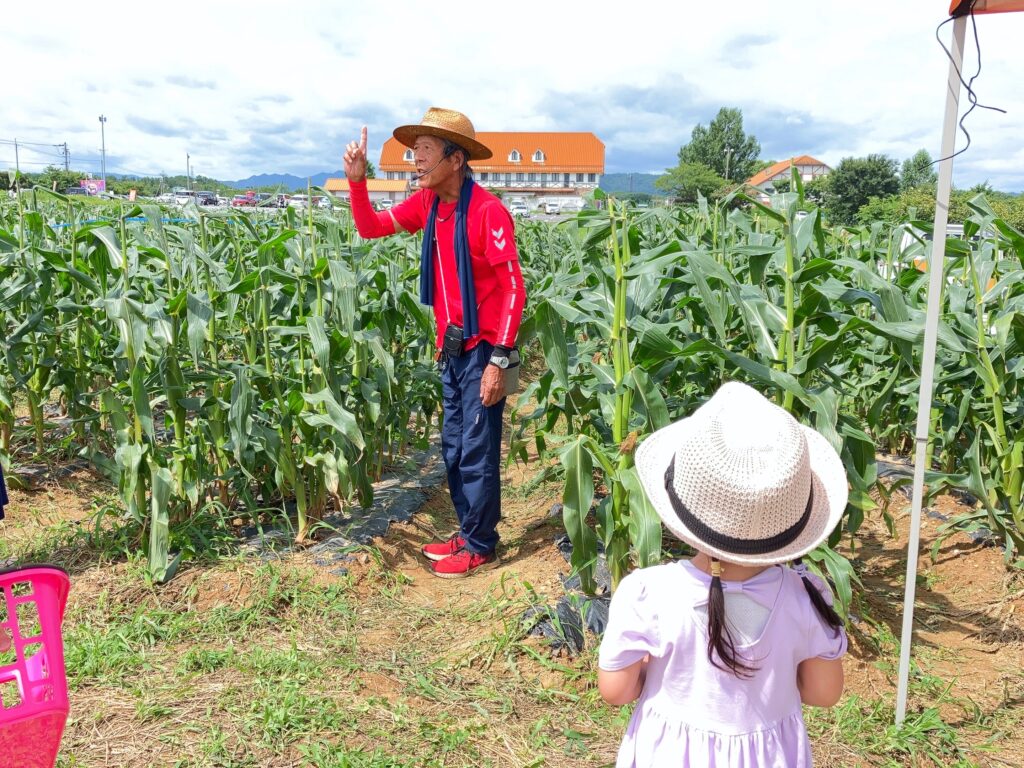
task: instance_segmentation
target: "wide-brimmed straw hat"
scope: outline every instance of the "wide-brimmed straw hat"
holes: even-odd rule
[[[724,385],[692,415],[655,432],[638,447],[634,459],[645,492],[667,528],[678,538],[708,555],[729,562],[755,565],[781,563],[800,557],[818,546],[838,525],[848,500],[848,483],[842,461],[829,442],[816,431],[799,423],[788,413],[745,384],[731,382]]]
[[[408,147],[413,147],[417,136],[429,135],[449,140],[465,149],[469,154],[470,160],[481,160],[491,158],[492,151],[476,140],[476,133],[472,123],[464,114],[450,109],[430,107],[425,114],[420,124],[400,126],[394,130],[393,135],[399,142]]]

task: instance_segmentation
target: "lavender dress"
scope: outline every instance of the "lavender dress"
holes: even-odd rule
[[[645,684],[619,750],[616,768],[755,767],[804,768],[813,764],[797,686],[797,665],[812,657],[835,659],[846,653],[846,632],[833,630],[819,618],[796,571],[784,566],[770,567],[744,582],[723,581],[730,621],[730,593],[742,592],[742,599],[731,601],[763,612],[758,632],[747,642],[736,642],[741,655],[759,668],[752,678],[743,679],[712,666],[708,660],[706,606],[711,578],[687,560],[634,571],[621,582],[612,599],[609,623],[600,648],[599,667],[612,672],[624,668],[651,654]],[[833,596],[824,581],[814,576],[809,576],[830,603]]]

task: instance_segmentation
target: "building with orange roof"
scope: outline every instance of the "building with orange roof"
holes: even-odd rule
[[[778,162],[760,171],[747,180],[746,184],[756,188],[767,194],[774,193],[774,182],[781,180],[789,181],[790,177],[790,167],[795,166],[800,174],[803,181],[807,182],[829,173],[832,168],[808,154]]]
[[[520,196],[525,199],[545,197],[559,200],[581,196],[597,188],[604,172],[605,147],[595,134],[588,132],[478,132],[475,137],[492,151],[492,157],[486,160],[475,160],[470,163],[476,182],[493,191]],[[384,143],[377,172],[386,180],[407,181],[415,190],[417,183],[413,152],[392,137]]]

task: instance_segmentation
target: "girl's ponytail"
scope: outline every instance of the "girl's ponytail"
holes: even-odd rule
[[[823,596],[806,575],[808,570],[799,557],[794,562],[796,572],[800,574],[802,581],[811,601],[821,618],[833,629],[840,629],[844,623],[832,606],[828,604]]]
[[[708,657],[711,664],[720,669],[731,672],[738,677],[752,677],[756,669],[738,657],[733,639],[726,622],[724,592],[721,582],[721,564],[716,558],[711,558],[711,584],[709,588],[708,611]]]

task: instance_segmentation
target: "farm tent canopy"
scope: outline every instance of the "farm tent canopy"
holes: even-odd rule
[[[1024,0],[978,0],[974,4],[973,13],[977,14],[1019,11],[1024,11]],[[971,0],[952,0],[949,10],[949,16],[958,16],[972,12]]]

